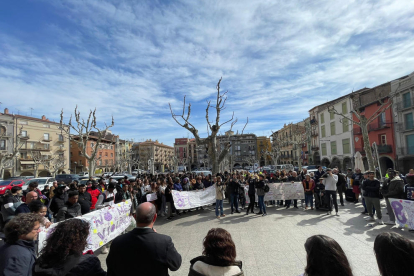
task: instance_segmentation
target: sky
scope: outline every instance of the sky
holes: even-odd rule
[[[184,95],[191,104],[190,122],[198,128],[201,137],[207,136],[206,111],[207,101],[215,102],[217,81],[222,77],[221,90],[227,92],[226,108],[220,115],[221,122],[229,120],[233,112],[238,121],[232,129],[240,132],[249,117],[245,133],[267,136],[287,123],[300,121],[309,116],[308,111],[313,107],[364,87],[373,87],[414,72],[414,0],[338,1],[253,1],[249,0],[207,1],[81,0],[0,1],[0,111],[7,107],[12,113],[37,117],[44,115],[51,120],[59,121],[61,109],[66,122],[77,105],[82,117],[87,117],[91,109],[96,109],[98,125],[102,127],[104,122],[110,124],[112,115],[116,125],[110,130],[124,139],[132,139],[137,142],[152,139],[172,146],[175,138],[192,137],[190,133],[178,125],[171,117],[169,103],[175,113],[182,114]],[[210,121],[215,121],[215,109],[209,111]],[[221,134],[231,128],[228,123],[220,129]]]

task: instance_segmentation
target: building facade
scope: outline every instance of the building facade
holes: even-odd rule
[[[259,159],[257,153],[257,136],[254,134],[234,134],[234,132],[229,132],[224,135],[217,136],[217,141],[218,153],[220,153],[225,147],[227,143],[232,143],[228,153],[227,158],[228,166],[232,168],[236,168],[257,165],[259,164]]]
[[[391,82],[391,95],[395,97],[393,103],[393,114],[396,122],[395,133],[395,143],[397,156],[396,161],[396,167],[403,173],[408,173],[409,169],[414,168],[414,72],[409,75],[400,79]]]
[[[148,170],[152,171],[156,171],[163,172],[167,169],[170,169],[172,157],[174,156],[174,147],[169,146],[158,142],[158,140],[154,141],[150,139],[143,142],[139,143],[139,154],[140,158]]]
[[[8,115],[8,110],[6,107],[4,113],[0,113],[0,158],[6,155],[12,155],[16,138],[16,136],[14,133],[14,121],[13,117]],[[11,161],[1,164],[0,173],[0,178],[7,179],[14,175],[14,168],[15,162]]]
[[[295,166],[299,165],[298,158],[300,157],[304,160],[303,150],[307,148],[307,146],[303,144],[297,144],[292,141],[299,141],[298,134],[305,132],[305,123],[303,121],[295,124],[291,123],[287,124],[284,124],[283,128],[277,131],[272,134],[272,143],[274,143],[274,146],[280,148],[280,154],[278,164],[291,164]]]
[[[269,137],[264,136],[261,136],[257,137],[257,151],[256,149],[257,157],[258,161],[259,159],[260,166],[264,166],[272,164],[272,159],[270,155],[266,154],[266,152],[270,152],[272,150],[271,147],[271,141]]]

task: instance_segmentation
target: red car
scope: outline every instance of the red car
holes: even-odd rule
[[[18,186],[22,187],[25,182],[24,180],[18,179],[14,179],[10,180],[6,180],[0,181],[0,195],[4,195],[7,190],[12,190],[10,189],[14,186]]]

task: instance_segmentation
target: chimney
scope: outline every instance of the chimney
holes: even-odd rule
[[[43,115],[41,119],[43,120],[47,120],[45,115]]]
[[[9,114],[9,112],[8,108],[5,108],[4,110],[4,114]]]

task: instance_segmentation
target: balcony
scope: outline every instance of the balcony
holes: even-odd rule
[[[312,146],[311,149],[313,151],[318,151],[319,149],[319,147],[317,146]]]
[[[50,142],[53,141],[49,138],[43,138],[42,141],[45,142]]]
[[[310,120],[310,123],[311,125],[316,124],[318,123],[316,119],[314,118]]]
[[[372,131],[379,130],[387,128],[390,128],[392,123],[391,120],[386,120],[385,122],[381,122],[379,121],[370,123],[368,126],[368,131]]]
[[[414,155],[414,147],[401,147],[397,149],[397,154],[402,156],[409,155]]]
[[[402,123],[398,123],[396,127],[397,131],[402,132],[406,131],[410,131],[414,130],[414,124]]]
[[[390,145],[377,145],[378,152],[379,154],[392,153],[392,146]]]
[[[61,146],[56,150],[59,152],[63,152],[67,149],[65,147]]]
[[[317,137],[318,136],[318,132],[316,130],[312,130],[311,132],[311,136],[313,137]]]
[[[354,135],[361,135],[362,133],[362,131],[361,127],[354,127],[353,130]]]
[[[57,141],[57,143],[65,143],[66,141],[66,139],[64,138],[59,138]]]
[[[19,139],[26,140],[30,139],[30,135],[28,134],[24,136],[23,135],[19,137],[21,138]]]
[[[3,132],[5,133],[1,133],[0,136],[3,138],[9,138],[13,136],[13,134],[8,132]]]

